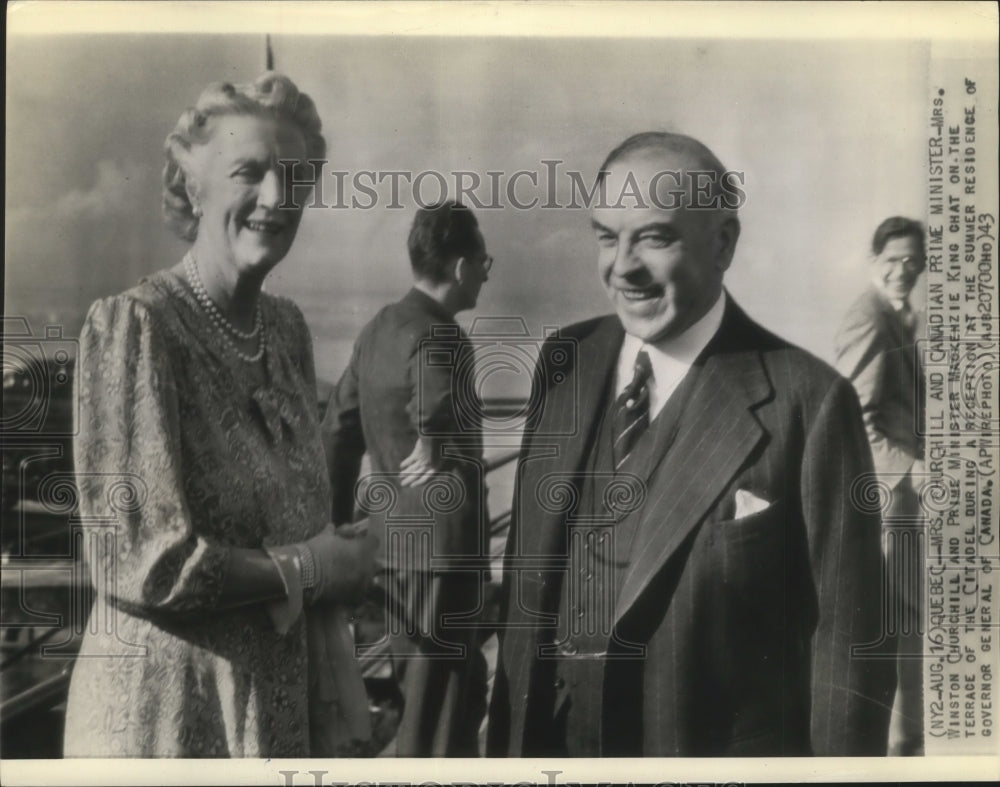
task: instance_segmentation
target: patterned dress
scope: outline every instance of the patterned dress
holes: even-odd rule
[[[97,596],[71,683],[66,719],[65,756],[296,757],[309,756],[306,628],[301,617],[284,637],[275,632],[262,604],[219,609],[230,548],[293,543],[316,534],[329,521],[331,500],[318,424],[311,338],[300,311],[289,300],[261,294],[265,331],[264,376],[234,354],[202,309],[185,279],[174,270],[157,273],[126,293],[98,301],[91,308],[81,335],[77,379],[80,407],[75,453],[84,548]]]

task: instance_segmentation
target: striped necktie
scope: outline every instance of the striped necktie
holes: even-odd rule
[[[616,471],[621,468],[649,423],[649,391],[647,383],[652,375],[652,366],[645,350],[639,352],[636,358],[632,380],[615,402],[613,412],[613,432],[614,436],[613,453]]]

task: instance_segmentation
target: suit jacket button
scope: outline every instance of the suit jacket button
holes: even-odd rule
[[[560,690],[565,687],[565,681],[561,676],[554,681],[554,685],[555,689]]]
[[[562,651],[565,655],[569,656],[573,656],[577,654],[578,650],[576,646],[572,642],[568,642],[562,647]]]

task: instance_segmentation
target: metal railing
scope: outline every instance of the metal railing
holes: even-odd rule
[[[0,702],[0,721],[5,727],[26,714],[55,707],[65,700],[72,671],[72,661],[68,661],[59,671],[42,679],[24,690]],[[72,590],[72,558],[47,561],[46,567],[52,570],[43,571],[37,560],[28,561],[32,570],[31,587],[46,587]],[[3,657],[0,670],[5,670],[23,660],[39,656],[41,646],[66,626],[58,625],[42,627],[37,624],[24,624],[21,628],[36,630],[43,627],[43,632],[37,636],[29,636],[28,641],[19,645]],[[389,657],[388,641],[384,641],[367,649],[361,659],[363,677],[372,679],[386,667]],[[486,402],[485,414],[490,418],[515,418],[522,414],[525,400],[512,399],[492,399]],[[4,570],[0,584],[5,591],[22,592],[27,585],[22,571]],[[513,448],[487,461],[484,468],[487,476],[517,460],[518,450]],[[511,513],[508,509],[490,519],[489,530],[491,542],[498,539],[509,528]],[[498,549],[491,550],[491,559],[496,560],[502,552],[502,543]],[[20,626],[5,622],[2,631],[7,632]],[[9,562],[7,568],[17,568],[22,561]]]
[[[387,667],[390,657],[390,646],[388,640],[384,639],[376,645],[367,647],[360,659],[362,667],[362,674],[364,678],[369,679],[375,677]],[[489,526],[489,536],[491,542],[507,531],[511,520],[511,512],[509,509],[491,518]],[[488,474],[517,460],[518,450],[512,450],[486,462],[485,469]],[[499,558],[503,552],[503,545],[490,553],[491,561]],[[488,625],[488,620],[483,622]]]

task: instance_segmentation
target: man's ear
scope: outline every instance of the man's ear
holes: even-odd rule
[[[741,228],[740,222],[736,216],[728,216],[724,215],[720,218],[717,230],[717,246],[715,262],[716,268],[721,272],[728,270],[734,255]]]
[[[468,277],[469,273],[469,261],[466,257],[462,256],[456,259],[453,271],[454,280],[459,284],[463,284]]]

